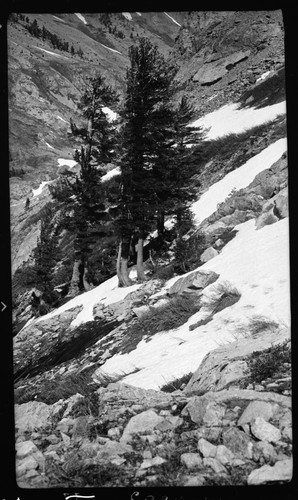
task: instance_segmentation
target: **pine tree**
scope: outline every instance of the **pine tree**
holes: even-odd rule
[[[34,264],[37,280],[37,284],[43,293],[43,298],[49,305],[53,300],[53,285],[52,283],[54,267],[59,257],[58,252],[58,243],[59,219],[57,222],[57,212],[53,203],[48,203],[45,207],[43,216],[41,223],[40,235],[36,247],[33,252]]]
[[[102,108],[110,105],[114,106],[118,99],[117,94],[105,83],[104,78],[100,77],[91,78],[79,104],[83,116],[87,122],[86,127],[79,128],[72,122],[71,127],[74,134],[81,137],[83,144],[80,150],[76,150],[74,157],[81,167],[79,176],[76,177],[75,183],[66,182],[68,205],[73,208],[72,225],[75,235],[75,258],[69,294],[71,296],[77,294],[82,281],[85,290],[91,289],[88,280],[88,257],[95,239],[105,236],[107,232],[107,223],[109,219],[106,203],[106,186],[100,181],[104,171],[103,166],[113,160],[114,136],[114,130]]]
[[[138,280],[143,281],[145,277],[143,266],[143,240],[152,228],[160,202],[156,187],[158,182],[162,181],[164,164],[173,143],[173,113],[170,103],[172,81],[175,73],[175,68],[171,67],[158,52],[157,47],[152,45],[148,39],[140,38],[138,46],[130,47],[129,55],[131,66],[127,72],[126,78],[127,88],[124,109],[121,114],[124,121],[123,134],[123,147],[124,153],[121,160],[121,177],[122,185],[121,206],[122,218],[121,243],[118,259],[118,274],[120,287],[130,285],[127,269],[128,254],[132,232],[136,231],[138,238],[138,249],[137,268]]]

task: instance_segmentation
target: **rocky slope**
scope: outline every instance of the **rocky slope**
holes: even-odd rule
[[[115,277],[36,319],[26,297],[17,312],[18,332],[14,339],[16,462],[17,484],[23,488],[191,486],[288,484],[292,477],[291,354],[288,278],[288,189],[285,114],[270,122],[217,140],[204,141],[203,149],[194,150],[193,161],[199,165],[193,180],[198,189],[197,220],[190,271],[181,275],[170,260],[160,270],[147,263],[147,282],[119,290]],[[283,64],[283,29],[280,11],[263,12],[170,13],[180,26],[164,14],[123,13],[112,16],[113,24],[124,33],[124,38],[117,36],[95,16],[84,16],[86,23],[73,14],[35,16],[40,24],[46,20],[48,28],[81,45],[88,62],[76,56],[69,61],[63,59],[64,54],[31,37],[20,22],[10,28],[19,44],[11,51],[12,96],[11,133],[18,135],[19,117],[24,113],[29,132],[38,125],[41,135],[32,139],[34,163],[27,162],[27,144],[23,150],[27,171],[21,184],[18,177],[12,177],[12,239],[14,270],[26,259],[26,251],[17,236],[21,230],[29,254],[38,236],[40,213],[50,194],[47,187],[31,200],[30,212],[23,212],[25,189],[39,186],[37,181],[54,179],[57,174],[57,157],[71,158],[73,145],[66,133],[68,125],[58,118],[49,125],[56,113],[67,121],[73,115],[83,72],[99,62],[120,92],[132,32],[146,33],[158,41],[161,50],[171,55],[179,64],[180,90],[194,99],[199,117],[218,108],[230,99],[250,112],[284,101]],[[235,189],[230,174],[248,181]],[[42,87],[34,78],[41,69]],[[13,166],[20,169],[14,148]],[[47,116],[49,94],[53,112]],[[116,80],[111,74],[116,67],[120,69]],[[41,161],[43,150],[50,156]],[[40,100],[43,85],[45,102]],[[37,183],[32,185],[33,171]]]

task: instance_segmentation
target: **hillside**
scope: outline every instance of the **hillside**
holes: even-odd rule
[[[105,487],[147,488],[152,487],[199,487],[199,493],[210,486],[288,486],[292,478],[291,335],[289,252],[288,166],[282,17],[279,10],[266,12],[120,13],[111,15],[110,22],[98,15],[72,14],[31,15],[37,22],[83,51],[84,56],[66,54],[29,35],[22,20],[9,27],[17,44],[11,53],[11,96],[12,169],[24,168],[26,173],[11,177],[13,291],[14,295],[14,354],[16,461],[17,484],[22,488],[99,488],[102,495]],[[79,171],[72,157],[75,141],[67,132],[70,117],[79,116],[76,108],[83,77],[97,63],[114,87],[123,95],[124,69],[128,63],[127,48],[138,32],[157,42],[160,50],[178,64],[176,101],[180,95],[188,95],[197,108],[190,125],[205,131],[203,140],[191,150],[190,160],[195,168],[191,180],[197,194],[192,206],[195,227],[185,235],[182,254],[174,253],[178,241],[172,238],[167,253],[147,252],[152,241],[145,242],[146,282],[138,283],[135,265],[130,266],[131,286],[120,288],[114,271],[93,288],[70,299],[62,293],[55,307],[37,314],[29,301],[35,283],[25,282],[29,253],[35,248],[45,204],[51,200],[51,188],[65,169]],[[73,240],[66,230],[59,241],[62,258],[54,271],[58,290],[64,290],[69,277],[60,264],[73,258]],[[23,149],[17,160],[20,116],[26,116]],[[37,69],[46,84],[44,101],[40,100],[41,83],[34,79]],[[111,164],[105,182],[120,172]],[[41,136],[30,144],[30,134],[38,129]],[[30,211],[23,209],[30,188]],[[166,221],[167,232],[171,236],[172,219]],[[49,88],[55,77],[57,89]]]

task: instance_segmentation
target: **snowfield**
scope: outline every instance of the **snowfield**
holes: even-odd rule
[[[192,209],[195,215],[195,221],[198,224],[208,217],[217,210],[217,205],[225,200],[230,193],[234,189],[238,190],[247,186],[252,182],[257,174],[264,170],[269,168],[272,164],[278,160],[287,149],[287,138],[282,138],[269,146],[258,154],[251,158],[244,164],[240,167],[230,172],[222,179],[216,183],[215,183],[201,196],[199,200],[192,205]]]
[[[202,310],[193,316],[183,325],[177,329],[156,334],[147,343],[144,338],[134,351],[123,355],[117,354],[110,358],[96,373],[101,374],[129,374],[137,368],[141,370],[123,378],[122,382],[144,388],[158,389],[172,380],[197,369],[207,353],[225,343],[236,339],[239,328],[245,326],[251,317],[262,315],[283,324],[290,325],[289,286],[289,251],[287,243],[289,235],[288,218],[258,230],[255,229],[255,220],[250,220],[236,227],[238,232],[235,238],[227,244],[219,255],[199,268],[201,269],[212,270],[220,274],[219,280],[205,289],[204,296],[208,303],[208,296],[219,282],[228,281],[240,291],[241,297],[237,303],[216,314],[211,322],[190,332],[188,326],[204,318],[207,312]],[[172,285],[180,276],[171,280]]]
[[[191,123],[190,126],[195,127],[203,127],[206,131],[206,140],[216,139],[230,133],[241,133],[251,128],[273,120],[278,116],[286,113],[286,101],[285,101],[258,109],[250,107],[239,109],[239,104],[236,103],[228,104],[214,111]]]
[[[73,168],[78,163],[74,160],[61,158],[58,158],[57,161],[59,166],[63,166],[65,165],[71,168]]]
[[[113,111],[109,108],[105,106],[105,107],[102,108],[102,110],[106,115],[109,121],[112,122],[116,120],[118,116],[118,114],[117,113]]]

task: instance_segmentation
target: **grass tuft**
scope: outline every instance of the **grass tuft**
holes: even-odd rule
[[[229,307],[235,303],[240,299],[241,295],[240,291],[229,282],[228,281],[224,281],[213,286],[212,293],[208,296],[207,301],[205,304],[208,308],[210,310],[211,314],[215,314],[220,311],[228,307]]]
[[[170,393],[180,389],[182,385],[187,384],[191,378],[193,374],[193,372],[189,372],[181,377],[173,380],[172,381],[167,383],[161,387],[160,388],[161,391]]]

